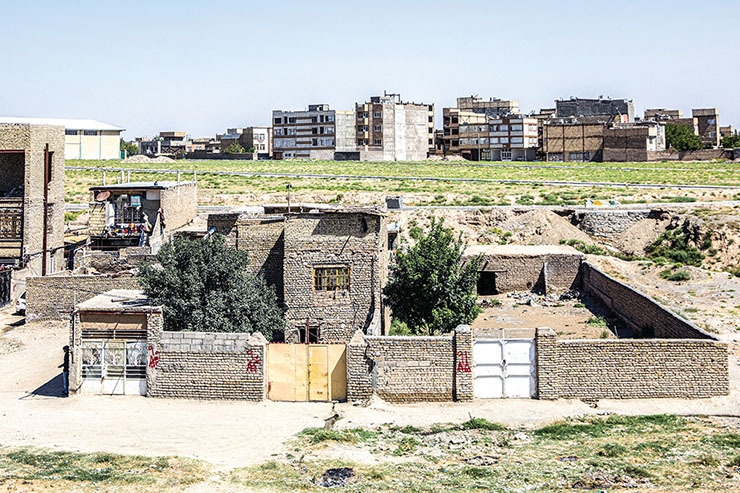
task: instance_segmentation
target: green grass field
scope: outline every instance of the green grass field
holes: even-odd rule
[[[549,166],[542,168],[477,166],[463,163],[395,162],[390,163],[318,161],[178,161],[173,163],[137,164],[118,161],[82,161],[68,160],[67,166],[182,170],[206,172],[219,171],[344,175],[349,178],[301,177],[265,177],[233,176],[202,173],[198,175],[200,194],[282,194],[288,181],[293,184],[295,194],[312,193],[329,196],[328,200],[342,201],[341,195],[350,192],[377,193],[380,200],[385,193],[420,194],[425,197],[413,199],[409,203],[440,205],[509,205],[513,204],[576,205],[588,198],[615,198],[625,203],[730,199],[740,197],[740,190],[726,189],[679,190],[661,187],[667,184],[698,184],[722,186],[740,186],[740,163],[729,162],[707,163],[487,163],[519,166],[528,164]],[[66,170],[67,202],[86,202],[88,187],[101,183],[101,171]],[[526,180],[537,182],[550,181],[568,181],[614,183],[616,186],[572,186],[532,183],[523,184],[479,181],[452,181],[459,179]],[[175,180],[175,174],[134,172],[130,180]],[[418,181],[398,179],[392,177],[432,177],[444,179],[440,181]],[[656,184],[655,189],[617,186],[622,183]],[[109,183],[120,175],[114,170],[106,175]],[[370,179],[359,176],[391,177]],[[637,170],[624,170],[619,167],[631,167]],[[192,179],[188,173],[181,179]]]

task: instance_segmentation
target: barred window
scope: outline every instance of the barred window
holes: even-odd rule
[[[350,271],[349,267],[341,266],[335,267],[320,267],[314,268],[314,287],[316,291],[325,291],[348,290],[349,288]]]

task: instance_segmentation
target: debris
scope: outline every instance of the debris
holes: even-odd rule
[[[531,437],[525,433],[521,432],[516,434],[513,437],[514,439],[520,441],[527,442],[531,441]]]
[[[325,471],[325,473],[315,482],[319,486],[328,488],[341,487],[346,486],[348,480],[354,476],[354,472],[352,468],[348,467],[341,467],[337,468],[332,468]]]
[[[464,459],[467,464],[475,466],[489,466],[494,465],[499,463],[500,457],[488,455],[479,455]]]
[[[570,455],[571,456],[567,456],[559,457],[558,460],[562,462],[574,462],[578,460],[578,457]]]

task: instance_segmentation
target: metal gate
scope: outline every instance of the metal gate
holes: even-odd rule
[[[480,398],[530,398],[535,396],[536,390],[535,349],[534,338],[478,338],[473,340],[473,384],[474,396]]]
[[[146,395],[146,375],[147,355],[146,342],[142,341],[99,340],[84,340],[81,347],[82,359],[82,381],[81,392],[88,393],[115,395],[131,394]]]
[[[268,398],[277,401],[329,401],[346,399],[346,346],[339,344],[268,344],[267,349]]]

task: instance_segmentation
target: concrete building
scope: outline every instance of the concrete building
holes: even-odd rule
[[[197,196],[197,187],[195,182],[169,182],[133,182],[91,187],[90,218],[89,223],[90,237],[89,244],[91,249],[111,251],[129,247],[146,246],[155,254],[164,242],[168,242],[175,231],[196,218]]]
[[[63,126],[65,130],[65,143],[64,154],[66,159],[105,160],[121,158],[120,146],[121,132],[126,129],[95,120],[81,119],[37,118],[11,117],[0,117],[0,123],[16,123],[38,125]]]
[[[601,161],[604,147],[604,131],[606,127],[603,123],[584,122],[574,119],[567,120],[559,119],[545,122],[543,126],[543,153],[547,161]]]
[[[646,109],[644,113],[644,121],[653,121],[673,124],[684,125],[690,128],[695,135],[699,135],[699,129],[698,118],[694,117],[684,117],[681,110],[664,109]]]
[[[738,135],[737,134],[737,130],[731,125],[726,126],[720,127],[720,134],[721,138]]]
[[[555,118],[562,118],[577,117],[585,121],[584,118],[594,117],[604,120],[605,123],[617,122],[625,123],[634,121],[634,106],[632,100],[622,99],[614,99],[601,97],[595,99],[570,97],[570,99],[556,100],[556,107]]]
[[[459,133],[458,146],[454,149],[466,159],[472,160],[515,161],[534,161],[538,143],[537,119],[517,115],[513,115],[508,117],[494,118],[488,120],[487,124],[459,124],[458,129]]]
[[[491,119],[497,119],[519,113],[519,105],[517,101],[504,100],[492,98],[487,101],[475,96],[457,98],[457,106],[453,108],[443,108],[443,149],[445,153],[460,154],[467,147],[460,145],[460,126],[485,124]],[[472,154],[466,151],[467,156]],[[477,149],[477,145],[473,147]]]
[[[273,286],[285,310],[288,327],[285,337],[288,342],[346,343],[358,329],[370,334],[380,334],[389,328],[381,293],[386,281],[389,254],[386,214],[375,209],[342,209],[333,207],[295,205],[289,213],[285,205],[242,208],[223,214],[210,214],[207,226],[225,235],[228,243],[248,252],[251,273],[263,275],[269,285]]]
[[[356,146],[362,160],[397,161],[413,161],[426,159],[430,150],[434,149],[434,112],[433,105],[402,102],[400,94],[383,93],[385,95],[371,97],[369,102],[359,103],[355,105],[356,123]]]
[[[650,153],[665,151],[666,147],[665,124],[661,122],[645,121],[632,123],[615,123],[604,130],[603,162],[643,162],[649,160]]]
[[[25,290],[25,277],[30,276],[44,276],[64,269],[64,128],[60,126],[29,124],[0,124],[0,271],[4,271],[0,277],[0,306],[16,300]]]
[[[340,150],[355,151],[354,112],[331,110],[328,104],[309,105],[307,111],[295,111],[273,110],[273,154],[276,159],[298,158],[307,159],[334,159],[334,152]]]
[[[159,133],[158,137],[152,139],[140,138],[136,139],[138,147],[139,153],[146,156],[171,155],[178,155],[182,156],[186,151],[188,143],[188,138],[185,132],[179,131],[164,131]]]
[[[221,143],[221,149],[227,149],[232,143],[236,143],[249,152],[251,148],[256,155],[261,159],[269,159],[272,155],[272,127],[247,127],[245,128],[228,128],[225,135],[219,135],[218,139]]]
[[[709,145],[713,148],[719,147],[721,138],[719,121],[718,108],[704,108],[702,109],[692,109],[692,116],[697,119],[698,134],[705,145]]]

